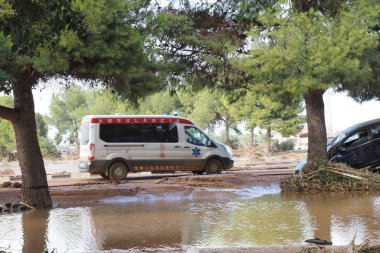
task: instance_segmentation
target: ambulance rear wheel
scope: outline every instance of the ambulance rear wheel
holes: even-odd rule
[[[223,169],[223,165],[220,160],[216,159],[211,159],[206,163],[205,168],[206,175],[207,174],[219,174],[221,173]]]
[[[117,163],[112,164],[109,169],[109,174],[108,172],[109,178],[113,181],[118,181],[123,180],[126,178],[128,171],[127,167],[124,163],[120,162],[115,162]]]

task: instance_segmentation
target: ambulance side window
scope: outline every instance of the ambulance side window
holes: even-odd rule
[[[161,123],[159,124],[144,124],[143,128],[142,128],[144,140],[144,142],[155,143],[174,143],[178,142],[177,124]]]
[[[204,135],[201,131],[194,127],[189,126],[185,126],[185,130],[186,140],[187,142],[198,146],[205,146],[207,145],[208,137]]]
[[[178,139],[177,124],[161,123],[139,123],[135,124],[131,124],[100,124],[100,139],[106,142],[113,143],[141,143],[145,142],[152,143],[177,143]]]
[[[113,143],[139,143],[144,142],[143,136],[143,132],[141,130],[141,125],[143,124],[100,124],[100,139],[106,142]]]

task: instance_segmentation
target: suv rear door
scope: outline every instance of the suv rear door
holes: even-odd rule
[[[368,166],[376,165],[380,164],[380,126],[379,124],[371,126],[365,129],[361,129],[356,131],[347,137],[343,142],[336,155],[342,162],[346,163],[355,168],[362,168]]]

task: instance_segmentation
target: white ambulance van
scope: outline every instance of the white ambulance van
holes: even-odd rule
[[[176,116],[156,115],[151,116],[143,115],[89,115],[82,118],[80,137],[80,171],[95,174],[99,174],[103,177],[113,180],[122,180],[126,178],[128,172],[154,171],[191,171],[196,174],[217,174],[233,167],[232,149],[226,145],[213,140],[191,121],[185,118]]]

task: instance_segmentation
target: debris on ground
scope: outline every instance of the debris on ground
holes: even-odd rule
[[[22,186],[23,185],[19,182],[17,182],[11,183],[13,182],[5,181],[7,182],[3,182],[1,186],[1,188],[21,188]]]
[[[189,186],[194,187],[218,188],[228,188],[232,189],[236,188],[240,188],[240,186],[234,184],[228,183],[219,178],[211,177],[199,176],[196,176],[192,177],[180,177],[167,179],[160,182],[155,182],[158,183],[164,182],[167,184],[176,184],[180,183],[180,184]]]
[[[281,180],[281,188],[285,191],[324,191],[367,190],[380,190],[380,174],[372,172],[366,169],[354,169],[345,164],[337,163],[323,163],[315,167],[313,167],[306,165],[302,171],[301,175],[296,175],[292,177]]]
[[[323,239],[315,238],[313,239],[309,239],[305,240],[305,242],[313,244],[322,245],[332,245],[332,243],[333,242],[329,241]]]
[[[30,210],[34,210],[34,208],[22,202],[17,201],[12,203],[9,202],[2,205],[0,203],[0,214],[9,214],[17,212],[22,212]]]
[[[72,174],[70,172],[64,171],[60,171],[62,172],[57,172],[51,175],[54,177],[71,176],[70,175]]]
[[[13,170],[9,168],[5,168],[7,169],[1,169],[0,172],[0,176],[14,176],[15,174]]]

